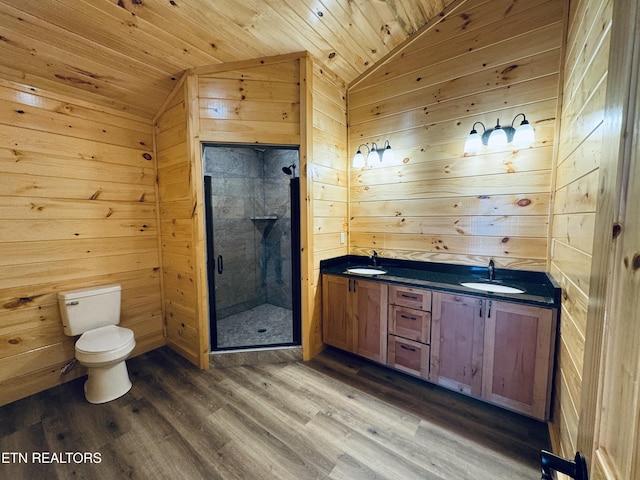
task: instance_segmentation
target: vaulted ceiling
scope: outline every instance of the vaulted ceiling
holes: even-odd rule
[[[59,93],[147,118],[153,118],[184,71],[196,67],[303,51],[307,51],[348,83],[417,31],[454,0],[0,0],[0,78]]]

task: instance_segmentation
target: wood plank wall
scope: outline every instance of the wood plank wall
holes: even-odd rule
[[[320,241],[318,255],[307,254],[314,251],[314,237],[345,228],[346,192],[345,159],[330,158],[343,155],[346,141],[346,107],[344,95],[346,88],[334,75],[324,74],[317,68],[312,71],[312,63],[305,53],[288,55],[196,68],[186,73],[183,90],[167,103],[157,121],[160,196],[167,325],[167,342],[197,365],[206,366],[205,354],[209,346],[209,325],[201,148],[202,143],[258,145],[300,145],[302,213],[302,231],[303,280],[303,346],[305,357],[310,358],[322,348],[319,305],[315,304],[319,261],[327,247]],[[330,188],[334,184],[341,184],[342,192],[339,225],[327,223],[322,232],[313,230],[313,218],[321,216],[328,219],[336,213],[326,202],[337,194]],[[318,95],[327,98],[320,104],[325,120],[318,120],[323,125],[308,133],[307,122],[311,115],[313,77],[318,77]],[[316,131],[325,137],[310,141]],[[319,156],[319,164],[313,164],[316,152]],[[314,190],[320,191],[317,203]],[[336,129],[331,122],[343,125]],[[316,203],[322,215],[314,210]],[[343,90],[336,94],[336,85]],[[328,195],[321,192],[331,190]]]
[[[301,70],[303,63],[300,54],[291,54],[196,69],[198,90],[197,95],[197,117],[192,120],[192,138],[197,142],[198,148],[192,148],[193,181],[202,183],[202,162],[200,144],[205,142],[232,143],[251,145],[261,144],[282,145],[301,145],[302,139],[301,130],[302,120],[301,109],[302,81]],[[199,196],[195,211],[196,221],[194,225],[200,242],[196,250],[199,266],[206,264],[206,239],[204,224],[203,196]],[[307,176],[305,166],[305,156],[301,146],[300,159],[301,196],[305,198],[307,191]],[[199,296],[201,311],[205,311],[208,305],[205,291],[201,290]],[[199,273],[200,283],[205,285],[207,274],[201,267]],[[303,282],[303,297],[309,284]],[[303,312],[305,312],[307,303],[303,301]],[[302,215],[306,216],[307,210],[302,208]],[[201,186],[197,193],[202,194]],[[303,330],[303,340],[306,334]]]
[[[187,129],[187,83],[183,80],[173,92],[155,123],[158,172],[161,248],[163,267],[163,295],[167,345],[198,366],[204,366],[200,348],[202,335],[208,340],[208,332],[201,332],[199,318],[195,250],[195,241],[193,237],[193,214],[195,202],[191,187],[191,158],[189,149]]]
[[[359,144],[376,142],[379,148],[388,139],[399,161],[395,167],[352,169],[350,180],[350,252],[369,255],[374,248],[381,256],[427,261],[484,265],[493,257],[497,266],[533,270],[546,270],[548,256],[548,227],[552,189],[552,165],[563,26],[563,0],[541,0],[515,2],[508,0],[469,0],[455,2],[411,41],[350,86],[348,91],[349,157],[353,156]],[[536,131],[536,143],[532,148],[518,152],[509,150],[463,157],[464,142],[475,121],[481,121],[490,129],[498,119],[507,126],[518,112],[524,112]]]
[[[580,408],[587,313],[589,298],[589,284],[591,275],[596,204],[598,189],[599,166],[603,152],[603,129],[613,2],[609,0],[571,0],[564,71],[562,116],[559,140],[552,236],[553,244],[550,271],[563,287],[563,297],[558,355],[558,367],[555,379],[554,413],[550,428],[553,450],[566,457],[573,457],[576,449]]]
[[[321,260],[348,254],[348,184],[346,84],[331,71],[317,62],[313,65],[313,164],[311,168],[313,185],[313,207],[314,265],[312,289],[314,302],[313,313],[310,326],[311,332],[310,356],[313,356],[323,348],[321,328],[321,282],[319,265]]]
[[[0,306],[0,404],[5,404],[84,374],[85,370],[78,366],[66,375],[60,375],[61,368],[74,357],[74,339],[63,334],[56,292],[110,283],[120,283],[123,287],[121,325],[134,330],[137,344],[134,356],[164,344],[161,309],[153,131],[150,121],[0,79]]]

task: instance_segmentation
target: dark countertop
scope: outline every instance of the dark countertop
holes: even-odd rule
[[[526,292],[516,294],[487,292],[462,286],[460,282],[486,281],[488,271],[487,267],[473,267],[450,264],[391,259],[378,257],[377,265],[388,272],[384,275],[363,275],[348,273],[346,269],[358,266],[373,266],[368,256],[347,255],[321,261],[320,266],[322,274],[330,274],[390,283],[464,294],[510,302],[555,308],[560,308],[561,289],[551,276],[544,272],[536,272],[495,268],[495,283],[519,288]]]

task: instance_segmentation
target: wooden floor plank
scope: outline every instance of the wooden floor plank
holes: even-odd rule
[[[335,479],[506,480],[539,479],[539,450],[550,446],[545,424],[463,396],[365,360],[329,348],[309,362],[274,363],[198,370],[165,346],[127,361],[134,387],[127,395],[104,405],[92,405],[85,402],[82,387],[84,379],[78,379],[0,408],[0,452],[25,452],[30,462],[0,462],[0,478],[101,479],[125,478],[238,479]],[[30,461],[34,452],[68,452],[98,453],[101,463],[39,463]]]
[[[326,455],[324,449],[319,448],[315,439],[306,435],[302,428],[311,418],[306,418],[304,422],[299,422],[288,408],[283,409],[281,404],[273,402],[273,396],[271,392],[274,388],[273,384],[266,382],[262,383],[260,390],[257,390],[255,385],[251,388],[251,382],[239,382],[221,382],[221,387],[225,388],[234,398],[234,404],[242,413],[244,418],[248,418],[275,439],[282,444],[281,450],[289,449],[291,458],[297,457],[300,463],[311,465],[317,472],[329,473],[335,464]],[[247,369],[243,369],[243,373],[248,373]],[[243,374],[241,378],[247,380]],[[277,452],[271,456],[277,456]]]

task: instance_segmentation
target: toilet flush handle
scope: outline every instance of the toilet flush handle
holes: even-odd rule
[[[66,303],[66,306],[74,306],[79,304],[79,301],[71,301]]]

